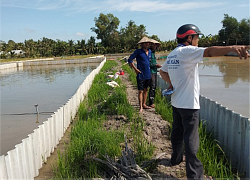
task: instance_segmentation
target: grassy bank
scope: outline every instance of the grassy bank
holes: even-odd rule
[[[108,80],[106,75],[117,73],[117,62],[113,61],[107,61],[99,74],[95,78],[88,94],[80,105],[78,113],[78,117],[74,122],[70,137],[71,138],[70,143],[64,154],[59,153],[57,165],[54,166],[55,179],[62,178],[76,179],[83,178],[90,178],[99,177],[105,175],[107,168],[102,164],[100,164],[92,159],[93,156],[104,160],[103,155],[108,155],[110,158],[115,159],[121,156],[121,151],[124,147],[123,146],[125,140],[123,135],[126,135],[128,139],[132,139],[131,145],[136,154],[136,159],[137,163],[151,158],[153,153],[154,147],[143,138],[142,131],[144,125],[142,120],[127,100],[126,91],[126,87],[118,77],[115,81],[121,86],[114,88],[110,87],[106,83]],[[118,116],[118,115],[126,117],[126,122],[117,129],[108,128],[104,126],[105,122],[109,121],[113,118]]]
[[[97,157],[104,160],[103,155],[107,155],[113,159],[116,159],[121,156],[121,151],[124,147],[124,135],[131,140],[132,149],[136,152],[136,164],[140,164],[143,160],[151,160],[154,148],[142,135],[142,131],[144,124],[143,120],[139,117],[138,112],[133,109],[127,100],[126,91],[126,87],[118,77],[115,81],[121,86],[113,88],[105,84],[108,80],[106,75],[113,74],[119,70],[118,65],[116,61],[107,61],[99,74],[95,78],[90,90],[79,108],[78,117],[74,122],[71,134],[71,141],[65,153],[59,153],[58,162],[54,167],[55,179],[62,178],[77,179],[86,178],[103,177],[108,168],[93,160],[92,157]],[[237,174],[233,172],[229,162],[224,153],[212,135],[206,132],[205,126],[201,123],[199,128],[200,138],[200,148],[198,154],[199,159],[201,160],[206,174],[213,177],[227,179],[238,178]],[[161,91],[157,89],[155,102],[156,108],[156,112],[162,116],[166,120],[172,123],[172,111],[170,103],[166,98],[162,98]],[[121,126],[117,129],[109,128],[104,124],[116,116],[124,116],[126,123],[119,122]],[[130,76],[130,80],[136,86],[136,76],[133,70],[126,65],[122,67]]]

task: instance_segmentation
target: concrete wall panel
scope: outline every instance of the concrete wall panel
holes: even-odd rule
[[[19,159],[21,158],[21,154],[22,153],[18,154],[17,149],[13,149],[15,150],[8,151],[7,154],[9,155],[5,156],[6,167],[8,175],[8,179],[20,179],[18,178],[23,177],[23,174],[20,174],[20,169],[24,168],[23,167],[22,164],[19,163]]]

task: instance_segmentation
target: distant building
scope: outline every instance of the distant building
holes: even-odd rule
[[[14,53],[16,55],[21,55],[26,53],[22,50],[12,50],[11,53]],[[10,55],[10,52],[9,53]]]
[[[25,57],[25,52],[22,50],[11,50],[10,52],[6,53],[5,51],[1,51],[0,53],[1,57],[7,57],[15,55],[16,56],[21,57]]]

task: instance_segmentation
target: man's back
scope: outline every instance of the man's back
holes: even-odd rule
[[[176,89],[171,98],[172,105],[179,108],[194,109],[200,109],[199,102],[199,93],[200,89],[199,82],[198,67],[198,63],[202,61],[203,57],[204,48],[200,48],[193,46],[186,46],[180,45],[168,55],[167,59],[164,63],[162,69],[168,71],[173,87]]]

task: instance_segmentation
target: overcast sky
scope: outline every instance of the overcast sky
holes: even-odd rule
[[[17,42],[24,42],[24,40],[32,39],[36,41],[44,37],[55,40],[57,39],[66,41],[71,40],[79,40],[83,39],[88,40],[90,36],[96,37],[96,34],[89,29],[95,26],[94,18],[99,16],[100,12],[106,14],[111,13],[120,20],[119,30],[127,25],[128,21],[133,20],[136,25],[144,24],[149,35],[157,35],[163,41],[171,40],[175,39],[176,30],[183,24],[191,23],[197,25],[202,32],[206,35],[210,34],[215,35],[223,27],[221,22],[224,18],[224,14],[234,17],[239,21],[245,18],[249,18],[249,0],[171,0],[93,0],[0,0],[1,12],[1,27],[0,40],[7,42],[10,40]]]

